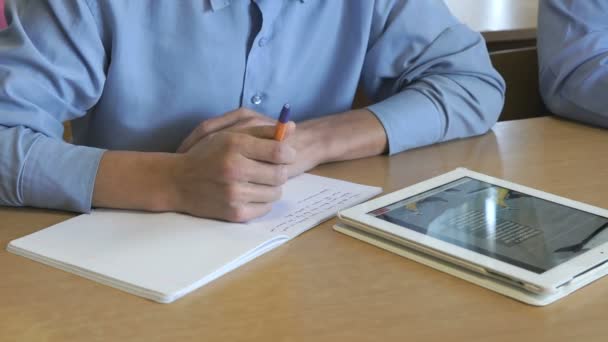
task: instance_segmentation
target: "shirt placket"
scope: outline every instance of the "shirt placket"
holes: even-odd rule
[[[241,106],[250,108],[261,113],[273,113],[276,112],[266,105],[272,94],[268,88],[268,73],[272,72],[271,58],[274,27],[275,20],[279,14],[283,2],[274,0],[256,0],[255,2],[260,10],[262,19],[262,26],[253,41],[248,54],[243,85],[243,93]]]

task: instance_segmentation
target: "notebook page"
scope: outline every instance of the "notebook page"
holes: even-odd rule
[[[368,186],[309,174],[304,174],[290,180],[284,187],[284,194],[281,200],[274,205],[272,212],[263,217],[249,222],[256,230],[268,233],[272,236],[285,235],[292,238],[334,216],[338,211],[352,206],[367,200],[381,192],[381,188]]]
[[[267,242],[269,237],[255,232],[246,225],[196,218],[190,216],[172,213],[164,213],[158,214],[111,210],[96,210],[88,215],[83,215],[11,242],[11,246],[35,253],[40,256],[58,261],[98,275],[159,293],[166,294],[172,293],[195,282]]]

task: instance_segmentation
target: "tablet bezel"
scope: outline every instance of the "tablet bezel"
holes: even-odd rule
[[[455,170],[385,195],[340,212],[337,216],[346,221],[352,221],[371,228],[376,229],[388,234],[449,256],[458,258],[470,264],[480,266],[486,270],[508,277],[513,280],[537,287],[540,293],[557,291],[558,287],[567,283],[574,278],[608,259],[608,242],[605,243],[548,270],[539,274],[485,255],[418,232],[378,218],[368,214],[373,211],[465,177],[471,178],[516,191],[589,213],[608,218],[608,210],[586,204],[521,185],[462,168]]]

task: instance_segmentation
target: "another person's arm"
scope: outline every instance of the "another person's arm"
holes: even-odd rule
[[[538,27],[538,44],[540,71],[540,87],[545,103],[551,111],[558,115],[592,124],[608,127],[608,1],[576,0],[541,0]]]
[[[0,0],[0,30],[5,29],[7,25],[6,18],[4,12],[5,4],[5,0]]]

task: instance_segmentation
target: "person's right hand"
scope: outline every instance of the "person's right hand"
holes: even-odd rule
[[[175,172],[176,186],[176,210],[193,215],[236,222],[244,222],[263,215],[270,211],[273,203],[281,197],[281,185],[288,180],[287,166],[295,162],[297,152],[287,143],[273,140],[275,126],[268,125],[252,127],[234,131],[221,131],[207,136],[199,141],[184,154],[180,154]],[[296,125],[289,123],[287,134],[293,134]]]

